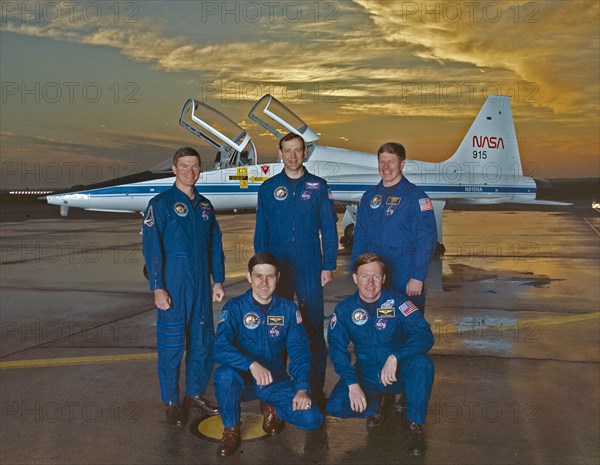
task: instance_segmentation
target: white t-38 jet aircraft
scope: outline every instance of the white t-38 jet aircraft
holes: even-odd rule
[[[412,182],[420,186],[431,197],[438,228],[438,242],[442,243],[442,212],[446,203],[462,204],[525,203],[566,205],[558,202],[536,200],[536,182],[523,173],[510,104],[510,97],[490,94],[454,155],[439,164],[407,159],[403,174]],[[257,152],[249,134],[237,124],[214,108],[190,98],[185,103],[180,116],[180,124],[217,150],[214,170],[202,172],[196,188],[210,200],[216,210],[256,208],[258,189],[262,182],[283,170],[283,162],[257,164]],[[305,165],[309,171],[327,180],[336,203],[347,205],[342,225],[344,232],[342,243],[351,244],[357,204],[366,190],[380,181],[375,154],[354,151],[319,145],[317,135],[301,118],[268,93],[254,105],[249,114],[250,118],[279,138],[290,132],[298,134],[305,140],[308,153]],[[113,212],[143,212],[152,197],[172,186],[174,179],[168,159],[160,169],[129,176],[109,182],[89,186],[85,189],[46,196],[47,203],[60,206],[63,217],[73,207],[94,211]]]

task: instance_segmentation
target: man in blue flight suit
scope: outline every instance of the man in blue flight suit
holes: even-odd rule
[[[365,192],[361,199],[357,214],[352,255],[354,262],[359,255],[366,252],[379,254],[385,261],[388,279],[387,287],[397,292],[404,293],[424,314],[425,306],[425,294],[424,283],[431,258],[434,254],[437,243],[437,231],[432,203],[423,190],[410,182],[402,174],[406,158],[404,146],[391,142],[381,146],[378,151],[378,170],[382,179],[380,183]]]
[[[221,301],[224,296],[224,258],[221,232],[211,203],[194,189],[201,171],[199,154],[191,147],[183,147],[175,152],[172,169],[176,179],[174,186],[150,200],[143,224],[143,251],[151,290],[154,291],[154,301],[157,308],[157,333],[158,369],[162,400],[167,408],[165,413],[168,424],[180,426],[185,422],[185,414],[179,406],[179,371],[184,349],[186,352],[186,395],[183,402],[183,410],[188,413],[194,410],[200,410],[210,415],[217,415],[220,411],[203,396],[205,392],[212,368],[212,347],[214,336],[212,312],[212,301]],[[211,292],[211,274],[214,284]]]
[[[353,278],[359,290],[338,304],[331,317],[328,334],[329,354],[340,379],[334,388],[327,403],[327,412],[334,416],[345,418],[367,417],[367,428],[371,429],[383,423],[382,396],[406,393],[406,427],[408,438],[408,452],[412,455],[422,455],[426,449],[423,429],[433,382],[434,370],[431,358],[426,354],[433,345],[434,339],[429,326],[416,306],[402,294],[382,289],[386,277],[383,259],[375,254],[363,254],[355,261]],[[356,360],[355,366],[351,364],[351,354],[348,348],[349,342],[353,343]]]
[[[332,280],[332,272],[336,267],[338,244],[335,209],[326,181],[308,172],[303,165],[307,153],[304,141],[300,136],[290,133],[279,140],[279,154],[284,164],[284,170],[263,183],[259,189],[254,244],[255,252],[269,252],[277,259],[281,272],[277,293],[291,300],[296,295],[306,330],[311,343],[312,361],[309,381],[315,401],[323,407],[325,397],[323,391],[327,358],[327,353],[323,331],[324,314],[323,287]]]
[[[303,430],[317,429],[324,419],[318,409],[312,405],[308,380],[310,363],[309,341],[302,323],[302,317],[294,302],[274,294],[279,276],[276,259],[268,253],[258,253],[251,258],[248,265],[247,279],[252,287],[246,293],[227,302],[223,308],[214,344],[214,359],[222,365],[215,370],[214,380],[216,395],[219,403],[224,429],[223,438],[217,449],[217,456],[232,455],[240,445],[240,402],[259,398],[264,417],[263,428],[268,435],[278,434],[283,428],[285,419]],[[286,370],[287,356],[289,360],[289,376]]]

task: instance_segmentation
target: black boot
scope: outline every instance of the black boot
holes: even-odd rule
[[[405,424],[406,431],[408,439],[408,451],[409,455],[414,456],[419,456],[423,455],[426,451],[426,446],[424,434],[422,427],[422,425],[417,424],[407,421]]]
[[[165,404],[165,415],[166,421],[169,425],[178,426],[182,426],[184,423],[184,415],[178,404],[174,403]]]
[[[384,397],[382,396],[377,396],[377,402],[378,404],[376,412],[371,416],[367,418],[367,430],[373,429],[379,426],[384,422],[385,418],[384,407],[383,403]]]
[[[217,448],[216,454],[221,457],[233,455],[240,446],[241,440],[240,426],[239,424],[231,428],[224,428],[222,439]]]

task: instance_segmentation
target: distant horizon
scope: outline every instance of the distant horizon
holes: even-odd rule
[[[46,191],[46,194],[66,190],[79,185],[68,186],[63,188],[46,188],[42,187],[33,189],[28,189],[24,187],[20,189],[0,189],[0,195],[5,196],[15,192],[23,191],[23,194],[11,194],[15,195],[31,196],[36,195],[46,195],[44,194],[33,194],[27,191],[39,192],[37,191]],[[600,189],[600,177],[585,177],[583,178],[548,178],[540,179],[540,181],[547,181],[551,183],[597,183]],[[554,189],[560,186],[552,186],[551,188],[539,189],[545,191]],[[81,190],[85,190],[86,186],[84,184]]]
[[[596,181],[600,182],[600,176],[596,177],[590,177],[568,178],[532,178],[542,181],[561,182],[559,181],[572,182],[576,181],[581,182],[591,182]],[[60,188],[56,187],[47,187],[42,186],[30,189],[26,187],[18,188],[0,188],[0,193],[7,193],[11,191],[20,190],[36,190],[45,191],[55,189],[61,189],[68,188],[81,185],[82,184],[73,184],[75,185]],[[106,180],[99,182],[109,182],[110,178]],[[87,185],[91,185],[95,183],[90,183]],[[86,183],[81,186],[86,186]]]

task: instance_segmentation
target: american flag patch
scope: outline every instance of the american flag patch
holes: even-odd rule
[[[419,310],[418,309],[412,302],[409,301],[405,301],[399,308],[399,309],[404,316],[407,317],[412,313]]]
[[[424,199],[419,199],[420,210],[422,211],[426,211],[431,210],[433,209],[431,201],[429,198],[422,198]]]
[[[297,324],[301,324],[303,322],[301,314],[299,310],[297,310],[296,313],[296,318]]]

